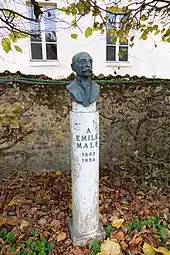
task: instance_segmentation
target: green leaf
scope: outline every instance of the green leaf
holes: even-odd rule
[[[162,35],[165,31],[165,28],[164,27],[161,31]]]
[[[76,34],[71,34],[71,38],[76,39],[77,39],[78,35]]]
[[[142,21],[146,21],[147,20],[147,16],[143,14],[140,19]]]
[[[2,11],[6,14],[4,15],[10,15],[12,13],[10,11],[6,10]]]
[[[8,232],[7,228],[2,228],[2,230],[0,232],[0,238],[6,239],[5,238]]]
[[[112,225],[110,224],[108,225],[106,225],[108,226],[104,229],[106,234],[106,238],[108,238],[110,235],[112,229]]]
[[[17,34],[18,38],[28,38],[28,34],[22,32],[18,32]]]
[[[167,230],[166,226],[162,226],[160,229],[160,235],[162,239],[168,239]]]
[[[38,228],[34,228],[36,229],[32,230],[31,234],[34,236],[38,236],[40,232],[40,229]]]
[[[154,25],[152,28],[152,30],[158,30],[158,25]]]
[[[141,36],[142,41],[143,40],[146,40],[147,39],[147,35],[145,31]]]
[[[16,41],[17,43],[17,41],[19,37],[18,37],[16,32],[11,32],[9,35],[10,40],[15,43]]]
[[[118,54],[118,57],[121,58],[123,57],[123,52],[121,50]]]
[[[112,39],[112,43],[115,44],[117,41],[117,37],[115,35]]]
[[[48,254],[44,251],[41,251],[37,254],[41,255],[45,255]]]
[[[30,248],[33,241],[30,239],[29,238],[26,242],[26,247],[29,248]]]
[[[12,112],[16,114],[21,113],[23,109],[20,105],[16,105],[12,110]]]
[[[7,250],[7,252],[14,252],[15,251],[15,247],[9,247]]]
[[[85,30],[85,34],[86,38],[87,38],[92,35],[93,30],[91,30],[93,29],[89,27]]]
[[[18,18],[20,16],[18,14],[14,13],[12,12],[14,11],[6,10],[2,12],[4,12],[7,16],[12,16],[14,18]]]
[[[65,12],[68,16],[70,14],[70,10],[68,6],[68,8],[63,7],[59,10],[63,12]]]
[[[1,42],[1,44],[3,48],[3,49],[7,54],[11,49],[11,42],[9,38],[3,38]]]
[[[53,248],[55,244],[53,243],[55,242],[49,242],[47,245],[47,251],[50,252]]]
[[[20,52],[21,54],[22,52],[22,50],[19,46],[15,45],[14,46],[16,51]]]
[[[84,12],[84,6],[85,8],[84,3],[83,1],[83,3],[79,2],[76,4],[77,9],[80,15],[81,14]]]
[[[26,244],[23,242],[18,245],[18,246],[23,249],[26,247]]]
[[[75,28],[77,27],[77,21],[75,19],[71,21],[72,26]]]
[[[5,239],[8,244],[12,243],[14,240],[16,236],[16,234],[12,232],[10,232],[6,235],[6,239]]]
[[[169,250],[170,250],[170,244],[169,244],[164,247]]]
[[[100,252],[101,248],[100,250],[100,243],[99,245],[98,241],[94,240],[92,240],[89,242],[90,248],[94,253],[96,253]]]
[[[134,37],[133,35],[130,39],[131,43],[132,41],[133,43]]]
[[[112,6],[110,7],[109,7],[106,9],[110,12],[115,13],[122,12],[123,11],[122,8],[115,6],[117,7],[113,6],[115,7]]]

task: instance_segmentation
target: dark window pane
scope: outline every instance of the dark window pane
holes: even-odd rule
[[[114,39],[114,35],[112,35],[114,34],[110,35],[109,32],[107,32],[106,37],[106,43],[109,44],[113,44],[113,45],[115,44],[111,41]]]
[[[40,43],[31,43],[31,53],[32,59],[42,59],[42,44]]]
[[[56,60],[57,60],[57,45],[55,44],[46,44],[46,47],[47,59]]]
[[[128,47],[119,46],[121,47],[119,47],[119,51],[121,55],[120,57],[119,55],[119,61],[128,61]]]
[[[116,47],[114,46],[106,46],[106,60],[109,61],[115,61],[116,59]]]

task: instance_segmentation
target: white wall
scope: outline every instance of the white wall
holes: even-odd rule
[[[71,39],[69,30],[63,29],[59,29],[57,34],[58,42],[58,61],[51,63],[45,62],[30,62],[30,54],[29,39],[21,39],[17,44],[23,49],[23,53],[12,51],[7,54],[0,47],[0,72],[7,70],[11,72],[19,71],[25,74],[43,74],[49,77],[56,78],[62,78],[68,76],[72,71],[70,66],[72,57],[75,54],[81,51],[85,51],[91,54],[94,61],[94,74],[105,74],[103,75],[114,74],[115,70],[117,74],[124,75],[126,74],[133,75],[151,77],[155,77],[170,78],[170,73],[169,69],[170,63],[170,44],[166,43],[160,41],[159,37],[150,37],[147,41],[142,41],[136,38],[134,47],[129,49],[129,56],[130,62],[124,65],[106,62],[106,52],[105,35],[101,35],[96,32],[88,39],[85,38],[83,34],[79,34],[78,40]],[[84,27],[88,27],[88,20],[84,20]],[[23,6],[16,7],[18,12],[21,7],[24,14]],[[155,47],[155,42],[158,46]]]

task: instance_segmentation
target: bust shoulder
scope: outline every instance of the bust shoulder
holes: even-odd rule
[[[70,84],[66,86],[67,90],[69,90],[69,91],[75,88],[76,85],[77,87],[77,83],[76,79],[74,80],[73,80]]]
[[[95,82],[92,81],[92,83],[95,88],[98,94],[100,91],[100,85]]]

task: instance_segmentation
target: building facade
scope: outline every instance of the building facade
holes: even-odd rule
[[[30,31],[34,32],[36,36],[20,39],[17,43],[18,46],[22,48],[22,53],[18,52],[13,48],[9,53],[5,53],[0,46],[0,52],[1,56],[0,61],[0,72],[7,70],[11,72],[21,71],[24,74],[43,74],[49,77],[56,79],[67,77],[72,71],[70,66],[73,55],[79,52],[86,51],[92,56],[94,62],[93,65],[94,74],[97,75],[101,74],[108,75],[125,75],[125,74],[141,76],[145,76],[149,78],[169,78],[170,76],[169,68],[170,58],[170,44],[161,41],[159,35],[156,36],[152,35],[145,41],[140,40],[137,31],[135,35],[134,47],[130,48],[128,40],[125,42],[119,42],[113,43],[107,32],[109,29],[109,25],[107,25],[106,33],[94,32],[90,37],[86,38],[82,32],[86,27],[90,26],[91,19],[88,16],[81,21],[81,29],[76,29],[76,31],[69,26],[69,21],[71,21],[71,17],[60,12],[55,8],[56,0],[40,2],[44,12],[44,17],[40,22],[36,24],[28,20],[22,25]],[[12,9],[25,14],[32,18],[33,10],[31,6],[23,0],[21,5],[17,0],[15,4],[10,0],[5,1],[9,9],[12,4]],[[76,32],[79,38],[75,39],[71,38],[71,34]],[[118,53],[120,49],[124,51],[124,55],[120,57]],[[113,21],[114,17],[108,17]],[[115,19],[114,22],[119,23]],[[116,18],[118,20],[121,16]]]

